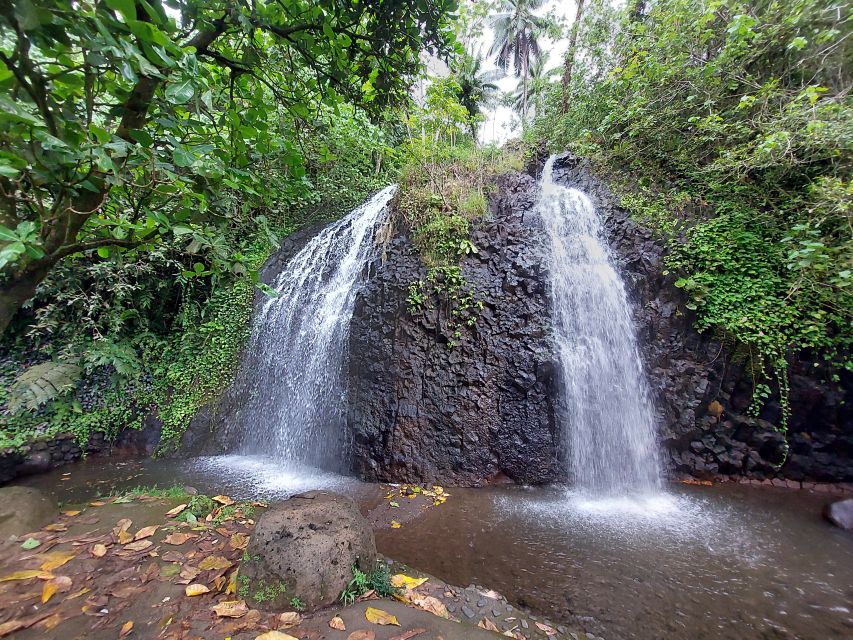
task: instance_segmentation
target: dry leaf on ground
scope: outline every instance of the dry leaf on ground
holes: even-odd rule
[[[500,630],[490,619],[484,618],[478,623],[478,627],[491,631],[500,632]]]
[[[197,537],[197,535],[188,533],[174,532],[169,534],[166,538],[164,538],[163,542],[170,545],[181,545],[185,543],[189,540]]]
[[[370,622],[380,625],[393,625],[400,626],[396,617],[382,610],[371,607],[368,607],[365,612],[365,618]]]
[[[547,635],[550,636],[556,635],[558,633],[556,629],[545,624],[536,621],[535,626]]]
[[[413,589],[428,581],[428,577],[420,578],[415,578],[402,574],[396,574],[391,577],[391,585],[397,588]]]
[[[241,600],[234,601],[227,601],[221,602],[211,608],[219,617],[225,617],[238,618],[244,616],[249,610],[245,602]]]
[[[295,626],[301,623],[303,619],[303,617],[300,613],[293,611],[289,612],[284,612],[279,615],[279,623],[283,628],[287,628]]]
[[[149,540],[141,540],[124,545],[125,550],[133,552],[137,552],[142,551],[152,546],[153,546],[153,542]]]
[[[120,629],[119,638],[124,638],[130,633],[134,626],[134,622],[132,620],[128,620]]]
[[[185,591],[186,596],[191,597],[202,595],[210,592],[210,589],[205,585],[196,583],[186,586]]]
[[[58,551],[46,553],[41,556],[44,560],[40,568],[45,571],[51,571],[54,569],[64,565],[72,559],[77,556],[77,552],[69,552]]]
[[[336,615],[329,622],[329,627],[336,630],[345,631],[346,629],[344,621],[341,617]]]
[[[234,504],[235,501],[231,498],[227,496],[222,495],[218,495],[211,498],[215,501],[224,506],[228,506]]]
[[[98,543],[93,546],[90,551],[93,556],[99,558],[104,556],[107,552],[107,547],[103,544]]]
[[[410,600],[411,604],[412,604],[419,608],[429,612],[441,618],[449,619],[449,613],[445,605],[438,599],[432,596],[421,596],[414,593]]]
[[[230,568],[234,563],[222,556],[208,556],[201,561],[198,565],[199,569],[204,570],[217,570]]]
[[[352,632],[348,635],[347,640],[375,640],[375,633],[371,630],[360,630]]]
[[[168,517],[174,517],[178,515],[187,508],[188,504],[182,503],[170,510],[165,514]]]
[[[230,538],[229,542],[229,546],[234,550],[244,550],[247,546],[249,541],[249,537],[245,534],[241,533],[234,533]]]
[[[134,541],[138,541],[147,538],[151,536],[156,532],[159,527],[158,525],[151,525],[153,526],[142,527],[134,536]]]
[[[257,636],[256,636],[255,640],[298,640],[298,638],[282,632],[276,631],[270,631]]]
[[[409,640],[414,637],[421,634],[426,632],[426,628],[416,628],[414,629],[408,630],[401,633],[393,636],[388,639],[390,640]]]
[[[0,578],[0,582],[23,580],[29,579],[37,577],[44,579],[49,579],[53,577],[52,573],[40,570],[21,570],[23,571],[18,571]]]
[[[74,517],[80,514],[82,512],[79,510],[69,510],[65,511],[61,511],[62,514],[69,517]]]
[[[58,532],[62,532],[67,531],[67,525],[63,524],[53,523],[43,527],[43,530],[48,531]]]
[[[43,604],[49,601],[52,596],[56,593],[64,593],[70,590],[72,583],[72,578],[65,576],[56,576],[45,583],[42,592],[41,601]]]

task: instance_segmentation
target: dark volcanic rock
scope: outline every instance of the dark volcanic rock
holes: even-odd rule
[[[491,214],[474,227],[471,240],[480,252],[463,260],[463,273],[482,307],[473,326],[459,329],[461,336],[455,337],[446,306],[436,295],[414,314],[407,307],[406,300],[409,284],[424,279],[427,271],[405,231],[397,234],[386,249],[384,260],[372,266],[374,274],[359,295],[350,329],[350,422],[355,470],[368,480],[439,481],[460,484],[479,484],[507,479],[525,483],[549,482],[562,477],[557,452],[559,437],[555,416],[554,365],[549,330],[546,263],[542,252],[545,244],[538,217],[532,212],[536,190],[534,179],[521,173],[503,176],[491,201]]]
[[[246,551],[247,559],[240,565],[240,579],[248,588],[248,599],[253,606],[273,610],[289,609],[291,598],[298,597],[311,609],[335,603],[352,578],[352,565],[357,564],[363,571],[371,571],[376,561],[376,549],[372,529],[350,498],[323,491],[312,491],[297,495],[282,503],[272,507],[259,518]]]

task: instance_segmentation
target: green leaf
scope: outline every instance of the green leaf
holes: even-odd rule
[[[97,253],[99,257],[105,259],[109,258],[110,254],[110,248],[106,246],[102,246],[97,249]]]
[[[134,0],[105,0],[106,4],[109,8],[119,12],[124,17],[126,21],[132,20],[136,20],[136,8]]]
[[[40,541],[32,537],[28,537],[20,546],[25,550],[31,550],[36,548],[42,545]]]
[[[185,80],[181,82],[168,85],[165,92],[166,98],[173,104],[183,104],[189,101],[194,96],[194,88],[191,80]]]
[[[129,131],[131,138],[137,142],[145,148],[149,148],[153,146],[154,140],[152,136],[144,130],[137,129],[133,129]]]

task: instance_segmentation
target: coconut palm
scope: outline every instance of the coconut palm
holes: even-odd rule
[[[535,11],[543,6],[545,0],[504,0],[501,12],[491,17],[491,25],[494,29],[494,40],[488,55],[496,55],[497,66],[507,72],[511,65],[516,76],[522,79],[522,117],[527,117],[528,81],[531,64],[541,55],[541,49],[538,39],[547,25],[546,19],[535,15]]]
[[[520,79],[514,93],[511,93],[508,99],[509,105],[524,119],[532,102],[534,114],[541,109],[547,90],[559,73],[559,69],[554,68],[548,69],[549,53],[544,53],[534,60],[529,70],[529,75],[526,87],[523,79]]]
[[[475,119],[481,112],[482,106],[488,106],[498,92],[498,86],[493,83],[503,75],[500,70],[482,71],[483,57],[479,52],[473,55],[466,53],[458,59],[452,68],[452,73],[460,88],[459,101],[471,117],[471,131],[472,137],[476,137],[476,124]]]

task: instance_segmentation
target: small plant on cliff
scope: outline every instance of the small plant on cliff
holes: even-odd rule
[[[360,570],[355,563],[352,567],[353,577],[340,596],[340,601],[345,605],[351,604],[359,597],[372,590],[381,597],[389,597],[396,593],[397,589],[391,585],[390,573],[386,565],[379,563],[368,574]]]

